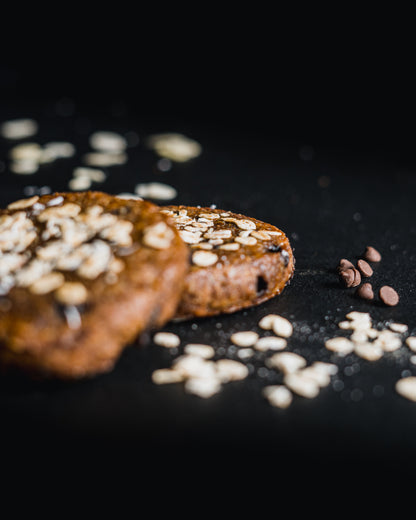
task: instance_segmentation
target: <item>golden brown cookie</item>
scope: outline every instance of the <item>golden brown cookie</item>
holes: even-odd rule
[[[181,292],[184,277],[189,265],[189,250],[180,238],[178,231],[156,205],[146,201],[126,200],[99,192],[60,193],[16,201],[0,212],[0,359],[3,364],[17,366],[33,372],[65,378],[80,378],[111,370],[127,344],[144,331],[162,325],[174,315]]]
[[[191,266],[186,277],[184,291],[175,317],[179,319],[208,316],[224,313],[231,313],[263,302],[281,293],[294,274],[294,257],[289,241],[284,232],[272,225],[253,218],[223,210],[204,207],[166,206],[161,211],[173,218],[183,240],[187,243],[191,251]]]

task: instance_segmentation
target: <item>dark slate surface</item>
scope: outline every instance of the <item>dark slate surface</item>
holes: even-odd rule
[[[29,431],[31,440],[46,449],[64,438],[67,446],[113,446],[115,452],[125,446],[153,454],[192,453],[218,453],[273,456],[278,460],[293,457],[326,460],[373,460],[393,464],[416,454],[416,405],[395,393],[394,384],[403,375],[416,375],[416,366],[409,361],[411,353],[406,346],[374,363],[351,355],[341,359],[324,348],[325,339],[339,333],[336,324],[352,309],[370,312],[376,322],[392,320],[409,324],[410,331],[416,332],[415,268],[416,254],[416,179],[412,135],[405,128],[403,119],[357,118],[358,111],[349,112],[349,106],[319,98],[320,104],[294,96],[277,98],[272,110],[266,110],[273,98],[269,91],[263,103],[259,86],[256,91],[260,103],[244,104],[245,95],[239,98],[204,95],[186,96],[184,89],[165,90],[158,81],[152,98],[150,85],[140,94],[139,81],[124,92],[114,81],[98,93],[92,72],[87,93],[75,81],[68,86],[64,72],[50,73],[43,83],[33,83],[30,95],[25,86],[30,75],[4,67],[0,121],[18,117],[34,117],[40,124],[39,134],[30,139],[40,143],[65,139],[76,145],[77,157],[45,165],[32,177],[9,173],[7,154],[11,143],[0,139],[1,206],[24,196],[26,185],[49,186],[53,191],[65,190],[73,168],[81,165],[80,156],[89,149],[87,136],[96,129],[136,134],[140,142],[128,149],[128,164],[106,168],[108,181],[93,186],[113,194],[133,190],[137,182],[162,181],[178,189],[178,197],[172,203],[208,205],[246,214],[277,225],[289,235],[296,258],[296,274],[282,295],[258,307],[231,315],[166,325],[163,329],[179,334],[183,343],[198,342],[214,345],[218,355],[238,359],[228,337],[236,330],[256,330],[260,317],[274,312],[289,318],[295,326],[287,348],[304,356],[310,362],[320,359],[337,363],[340,372],[314,400],[297,397],[286,411],[271,407],[260,394],[263,386],[281,381],[281,374],[264,368],[267,354],[258,353],[249,361],[250,375],[245,381],[226,384],[220,393],[207,400],[185,393],[181,385],[155,386],[151,381],[152,370],[170,365],[177,352],[158,347],[145,339],[127,347],[113,372],[90,380],[70,383],[29,381],[17,376],[0,377],[0,410],[4,440],[24,445]],[[334,268],[341,257],[357,260],[367,244],[375,246],[383,255],[383,261],[374,267],[373,287],[391,284],[400,294],[399,306],[392,308],[355,299],[353,290],[341,288]],[[169,172],[157,171],[157,157],[143,145],[145,137],[153,132],[181,132],[201,142],[203,155],[185,164],[174,163]]]

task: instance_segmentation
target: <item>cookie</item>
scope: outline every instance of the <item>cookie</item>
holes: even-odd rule
[[[181,319],[216,315],[222,313],[231,313],[264,302],[281,293],[294,274],[294,257],[288,238],[280,229],[272,225],[253,218],[223,210],[204,207],[171,206],[164,206],[161,211],[172,218],[182,238],[188,245],[191,250],[191,265],[185,280],[185,287],[175,317]]]
[[[181,292],[184,276],[189,266],[189,251],[176,229],[156,205],[146,201],[127,200],[99,192],[72,192],[33,197],[11,203],[6,210],[0,211],[0,361],[5,365],[14,365],[34,373],[66,379],[88,377],[111,370],[125,347],[143,332],[161,326],[174,315]]]

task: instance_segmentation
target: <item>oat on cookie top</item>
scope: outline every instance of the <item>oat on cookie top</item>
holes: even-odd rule
[[[217,209],[179,206],[166,206],[162,211],[173,219],[183,241],[189,245],[193,251],[192,258],[193,265],[199,267],[206,267],[214,265],[220,260],[224,263],[230,263],[233,254],[240,256],[246,254],[252,256],[263,254],[267,252],[279,252],[289,260],[289,254],[277,244],[277,238],[285,235],[275,227],[252,218]]]
[[[24,288],[33,294],[47,294],[52,293],[60,304],[77,305],[84,303],[89,297],[85,285],[103,275],[107,283],[114,284],[125,267],[123,257],[134,251],[134,241],[133,237],[134,225],[127,215],[128,210],[121,205],[118,210],[105,208],[105,204],[91,202],[87,203],[81,195],[78,200],[75,193],[68,199],[64,193],[41,197],[36,196],[16,201],[8,205],[7,209],[0,212],[0,296],[5,296],[14,288]],[[143,229],[142,246],[157,249],[163,249],[169,247],[173,238],[173,231],[162,221]]]

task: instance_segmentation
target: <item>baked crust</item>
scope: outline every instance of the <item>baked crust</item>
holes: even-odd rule
[[[0,359],[3,364],[14,365],[32,372],[67,379],[86,377],[111,370],[125,347],[144,331],[161,326],[174,315],[183,285],[183,279],[189,265],[189,252],[172,223],[161,213],[156,205],[146,201],[126,200],[99,192],[57,193],[36,198],[31,205],[21,208],[32,200],[10,205],[8,209],[0,211],[0,227],[7,228],[0,236]],[[48,257],[48,246],[54,244],[63,248],[62,256],[51,260],[53,277],[41,274],[41,280],[28,280],[23,271],[36,259]],[[26,222],[25,234],[21,230],[18,243],[31,232],[37,235],[24,250],[4,241],[11,217]],[[16,270],[4,273],[17,251],[17,255],[25,255],[25,264]],[[60,281],[63,276],[65,285],[43,294],[38,293],[48,289],[48,283]],[[76,269],[68,263],[74,255],[76,260],[83,252],[83,263]],[[60,220],[59,211],[64,214],[75,213]],[[79,245],[83,231],[85,240]],[[8,279],[12,287],[4,287]],[[105,270],[103,257],[108,259]]]
[[[281,230],[272,225],[253,218],[223,210],[204,207],[172,206],[164,206],[161,210],[173,218],[182,237],[191,249],[193,262],[186,276],[184,290],[175,317],[181,319],[210,316],[222,313],[232,313],[248,307],[260,304],[280,294],[293,277],[295,260],[288,238]]]

